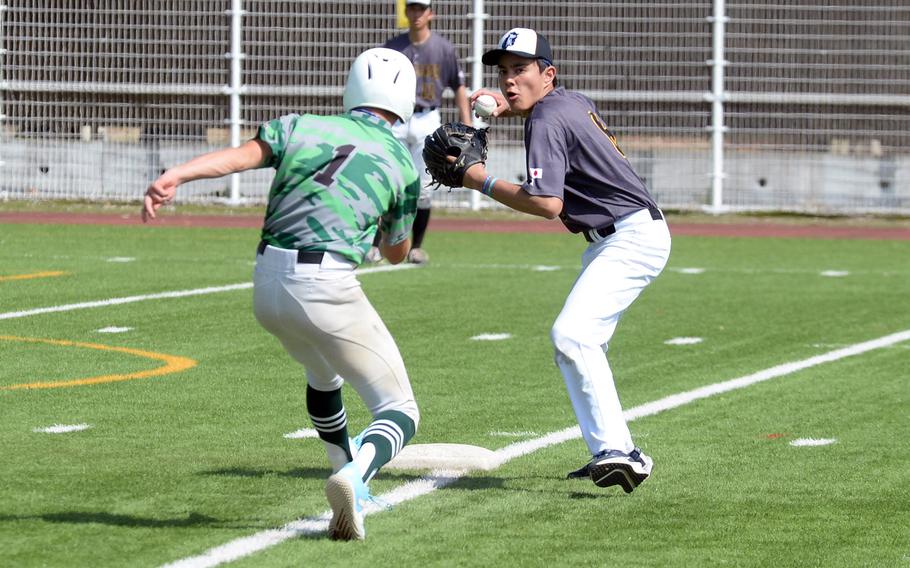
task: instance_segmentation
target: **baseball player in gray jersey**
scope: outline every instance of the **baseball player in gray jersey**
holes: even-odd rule
[[[254,168],[276,168],[257,252],[254,279],[254,314],[261,325],[278,339],[290,355],[307,369],[306,405],[311,420],[325,446],[333,472],[324,489],[334,514],[328,532],[336,540],[364,539],[363,504],[370,499],[367,483],[414,435],[420,418],[405,367],[393,338],[363,292],[353,269],[362,262],[380,224],[383,254],[391,263],[403,262],[410,249],[410,237],[420,185],[410,154],[391,133],[392,123],[410,118],[413,111],[416,79],[411,62],[399,52],[376,47],[361,54],[352,65],[343,96],[345,113],[336,116],[288,115],[261,125],[257,137],[238,147],[209,153],[168,170],[148,187],[142,214],[145,221],[154,218],[157,209],[174,198],[178,185],[197,179],[217,177]],[[341,388],[346,381],[359,393],[374,420],[351,442]]]
[[[424,138],[441,125],[440,109],[443,91],[448,87],[453,91],[460,120],[468,125],[471,121],[471,110],[467,98],[464,75],[459,65],[454,46],[444,37],[431,31],[431,23],[435,15],[430,0],[409,0],[404,8],[409,25],[408,32],[389,39],[383,46],[403,53],[413,63],[417,77],[416,98],[413,117],[409,120],[396,125],[393,129],[394,134],[409,149],[421,178],[422,187],[413,232],[412,250],[407,258],[411,263],[424,264],[430,259],[428,253],[422,248],[431,215],[431,199],[433,191],[430,186],[430,178],[426,172],[422,155]],[[372,248],[367,259],[376,263],[381,257],[377,248]]]
[[[644,184],[618,146],[591,99],[558,86],[553,57],[547,40],[532,29],[514,28],[503,35],[497,47],[483,54],[483,64],[497,66],[501,93],[482,90],[472,94],[472,100],[485,93],[494,96],[499,104],[492,116],[523,116],[528,180],[520,186],[488,175],[482,163],[469,168],[462,183],[516,210],[548,218],[559,217],[569,231],[579,234],[589,243],[582,257],[582,268],[551,330],[556,363],[562,374],[585,441],[594,458],[568,477],[589,477],[600,487],[619,485],[628,493],[650,476],[653,461],[633,444],[622,410],[606,354],[608,344],[622,314],[665,266],[672,242],[664,218]]]

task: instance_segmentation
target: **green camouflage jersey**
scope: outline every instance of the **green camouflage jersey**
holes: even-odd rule
[[[390,244],[399,244],[410,235],[416,209],[420,186],[418,175],[409,152],[393,135],[387,122],[367,112],[356,109],[343,115],[327,116],[290,114],[261,125],[257,137],[270,146],[273,158],[265,165],[277,169],[271,188],[262,233],[262,240],[280,248],[335,252],[359,265],[370,247],[379,225]]]

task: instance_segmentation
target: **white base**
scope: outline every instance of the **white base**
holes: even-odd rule
[[[477,446],[461,444],[437,443],[433,444],[417,444],[405,446],[401,452],[382,469],[399,469],[457,470],[461,471],[478,469],[488,471],[496,468],[499,464],[496,454],[491,450]]]

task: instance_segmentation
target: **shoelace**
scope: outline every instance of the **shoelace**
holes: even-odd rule
[[[374,496],[372,494],[368,493],[366,498],[362,501],[366,501],[370,504],[375,506],[375,508],[380,509],[387,511],[391,511],[393,508],[392,504],[384,500]]]

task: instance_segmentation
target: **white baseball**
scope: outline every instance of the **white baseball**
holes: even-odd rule
[[[478,97],[473,104],[473,110],[478,116],[483,118],[491,116],[493,112],[497,108],[498,104],[496,100],[493,96],[484,94]]]

